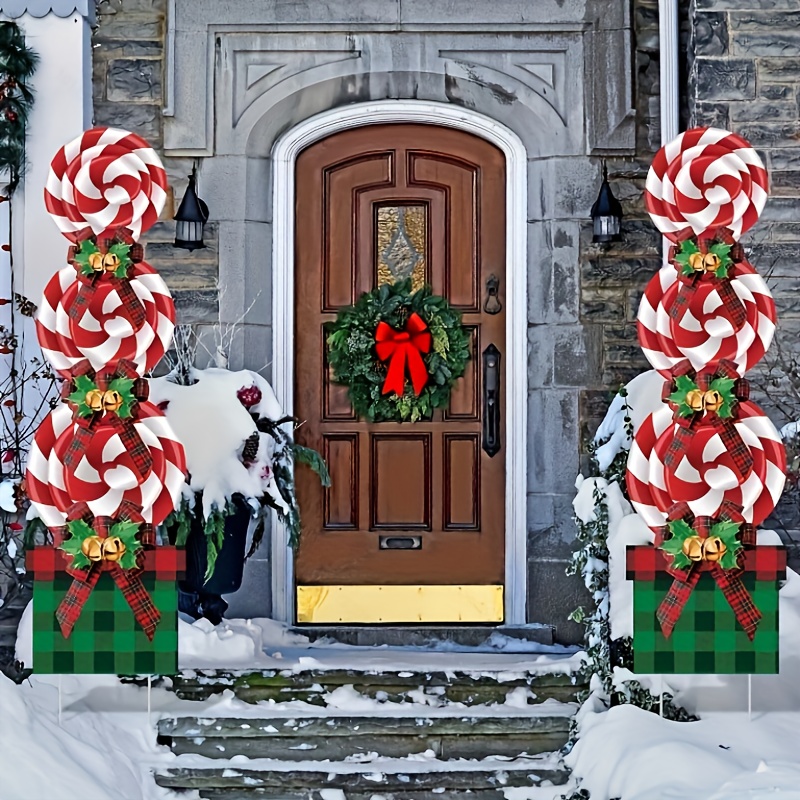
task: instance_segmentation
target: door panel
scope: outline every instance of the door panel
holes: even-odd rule
[[[365,127],[336,134],[309,147],[298,157],[296,202],[295,413],[302,422],[296,439],[323,452],[331,471],[332,487],[324,491],[308,469],[297,470],[297,487],[303,527],[296,561],[300,621],[318,621],[330,613],[352,622],[373,620],[377,611],[364,608],[382,587],[406,587],[383,597],[417,597],[407,611],[388,611],[382,599],[379,613],[394,621],[477,621],[501,608],[505,536],[504,450],[491,457],[481,448],[483,412],[482,353],[489,344],[505,351],[505,312],[490,314],[483,310],[487,281],[493,274],[499,281],[499,296],[504,300],[505,230],[505,166],[503,154],[487,142],[464,132],[428,125],[397,124]],[[324,322],[334,319],[338,309],[379,285],[410,276],[415,287],[427,283],[463,312],[463,320],[472,335],[472,358],[452,394],[449,407],[425,422],[368,424],[354,416],[345,387],[334,385],[326,361]],[[460,612],[456,598],[465,597]]]

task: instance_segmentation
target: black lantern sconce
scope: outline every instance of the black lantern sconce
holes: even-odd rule
[[[607,243],[613,241],[618,241],[622,238],[620,233],[622,214],[622,206],[612,193],[608,180],[607,168],[604,161],[603,166],[603,179],[597,199],[591,209],[591,217],[593,221],[593,243]]]
[[[207,205],[198,196],[196,186],[196,166],[189,177],[189,182],[186,192],[175,216],[176,224],[176,232],[174,247],[190,250],[202,249],[206,247],[203,241],[204,226],[208,219],[209,214]]]

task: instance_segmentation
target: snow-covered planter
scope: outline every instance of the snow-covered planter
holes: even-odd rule
[[[325,485],[330,480],[322,457],[314,451],[296,444],[292,439],[293,420],[285,416],[269,383],[252,370],[231,371],[223,368],[191,369],[183,379],[187,383],[176,383],[174,374],[150,380],[150,399],[162,409],[185,448],[188,474],[180,506],[165,524],[169,536],[179,546],[197,547],[197,541],[188,539],[202,535],[205,558],[188,562],[202,565],[203,576],[194,580],[194,592],[203,589],[214,576],[218,558],[227,542],[224,558],[226,571],[238,562],[238,576],[226,576],[223,582],[228,588],[240,582],[245,554],[243,524],[249,525],[252,538],[248,555],[255,551],[262,536],[267,515],[273,508],[290,531],[292,545],[296,543],[300,534],[300,518],[294,486],[294,465],[305,462],[315,470]],[[242,514],[243,508],[249,508],[250,515]]]

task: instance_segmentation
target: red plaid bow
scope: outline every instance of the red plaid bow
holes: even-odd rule
[[[68,314],[73,321],[79,322],[89,305],[99,283],[103,280],[110,282],[117,291],[122,303],[118,311],[128,318],[134,330],[138,331],[146,323],[146,308],[132,288],[128,278],[119,278],[101,271],[86,276],[76,267],[76,275],[80,284],[76,298],[68,310]],[[144,251],[142,246],[134,241],[127,229],[121,228],[114,231],[114,236],[98,238],[95,243],[102,254],[106,254],[113,244],[124,243],[131,245],[128,256],[133,264],[143,260]],[[78,242],[93,238],[92,229],[86,228],[78,234]],[[68,253],[68,262],[73,264],[78,248],[75,246],[70,246]]]
[[[748,637],[752,640],[762,616],[741,579],[744,561],[744,548],[742,548],[737,559],[738,567],[734,569],[724,570],[715,562],[704,561],[696,562],[686,569],[678,569],[670,564],[666,570],[674,579],[670,589],[657,610],[657,617],[665,637],[670,636],[703,572],[708,572],[716,582]],[[745,523],[741,514],[741,507],[729,501],[723,501],[716,518],[693,516],[686,503],[677,503],[671,507],[668,516],[670,521],[682,519],[692,526],[701,538],[707,538],[711,527],[719,521],[732,521],[740,524],[739,539],[744,547],[753,547],[756,542],[755,527]],[[669,528],[665,526],[656,538],[655,546],[659,546],[669,534]],[[669,563],[670,557],[663,554]]]
[[[722,418],[715,412],[708,412],[701,410],[689,417],[680,416],[676,408],[673,420],[679,427],[664,458],[666,468],[675,469],[690,445],[691,438],[695,430],[702,425],[711,425],[716,428],[742,480],[746,479],[753,467],[753,455],[737,430],[734,423],[738,416],[737,403],[733,405],[731,417]],[[694,381],[701,392],[708,391],[711,383],[718,378],[730,378],[735,379],[732,391],[737,401],[749,400],[749,385],[746,380],[739,378],[734,363],[728,360],[721,360],[714,372],[702,371],[696,374]],[[693,371],[689,361],[685,360],[678,363],[672,370],[673,381],[664,383],[662,398],[666,403],[675,390],[674,379],[683,375],[690,375]]]
[[[70,469],[75,469],[88,448],[95,430],[102,425],[113,427],[117,432],[141,478],[145,480],[152,469],[153,463],[152,454],[136,430],[134,423],[136,416],[135,407],[132,417],[122,419],[115,413],[97,412],[88,417],[79,416],[76,408],[72,418],[78,427],[74,437],[64,457],[64,465]],[[119,361],[114,372],[104,372],[94,373],[88,360],[80,362],[72,370],[73,378],[83,374],[89,376],[101,391],[107,390],[110,382],[117,378],[135,379],[132,389],[134,395],[139,402],[145,401],[149,394],[149,384],[139,376],[133,362],[125,359]],[[62,388],[62,397],[66,399],[73,389],[72,382],[65,382]]]
[[[746,321],[746,309],[742,301],[732,287],[729,278],[718,278],[712,274],[697,271],[690,275],[684,275],[675,260],[679,248],[674,245],[670,248],[669,259],[678,269],[678,280],[686,287],[678,292],[670,311],[672,319],[679,320],[690,303],[693,295],[703,281],[714,281],[719,295],[735,329],[740,330]],[[727,228],[720,228],[706,232],[695,240],[702,255],[708,254],[710,245],[718,243],[731,244],[731,249],[729,255],[734,264],[743,260],[744,256],[741,245],[735,241]],[[681,241],[693,238],[691,229],[686,229],[681,236]]]
[[[74,579],[71,585],[56,611],[56,616],[65,639],[69,637],[82,612],[84,606],[104,571],[108,572],[119,588],[147,637],[152,640],[161,616],[141,580],[144,560],[144,549],[155,547],[155,534],[152,525],[145,524],[139,506],[124,500],[118,513],[118,518],[94,517],[86,503],[75,503],[68,512],[68,520],[82,519],[92,526],[99,538],[107,538],[112,525],[124,519],[140,523],[140,540],[142,547],[138,552],[136,569],[124,570],[115,562],[105,561],[94,562],[89,568],[78,569],[69,564],[66,570]],[[54,544],[58,546],[69,535],[66,527],[54,530]]]

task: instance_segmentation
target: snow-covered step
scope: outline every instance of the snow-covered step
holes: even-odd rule
[[[344,686],[351,686],[358,694],[383,701],[419,703],[421,696],[441,704],[456,702],[470,706],[491,703],[503,703],[508,694],[515,690],[527,691],[529,702],[536,703],[551,699],[563,702],[576,702],[578,693],[586,686],[577,683],[574,674],[544,674],[516,669],[492,672],[478,670],[471,672],[410,670],[390,672],[376,672],[348,669],[337,670],[307,669],[302,671],[288,670],[235,671],[217,670],[197,670],[172,677],[172,688],[181,699],[202,700],[226,690],[232,690],[238,699],[248,702],[270,701],[279,702],[300,701],[324,707],[330,693]]]
[[[569,778],[557,755],[512,759],[493,758],[476,761],[441,761],[430,757],[393,759],[376,759],[366,763],[342,762],[287,762],[264,760],[243,761],[223,768],[199,766],[175,767],[156,774],[158,785],[176,790],[196,789],[203,800],[352,800],[438,800],[442,798],[462,798],[472,800],[504,800],[525,794],[508,790],[536,787],[544,784],[563,785]]]
[[[256,758],[271,758],[289,761],[320,760],[340,760],[374,754],[388,758],[427,752],[444,759],[478,759],[493,756],[515,757],[524,754],[533,755],[557,750],[566,743],[575,706],[556,703],[548,703],[514,715],[485,709],[481,714],[441,715],[409,715],[387,712],[372,715],[276,716],[257,718],[222,718],[214,719],[187,717],[160,720],[158,725],[159,743],[170,746],[175,754],[193,753],[211,758],[229,758],[234,755]]]

